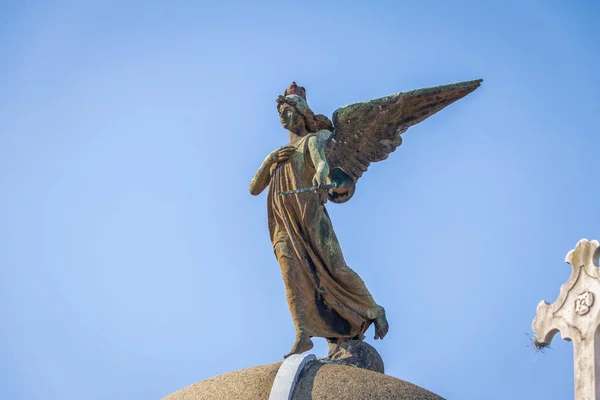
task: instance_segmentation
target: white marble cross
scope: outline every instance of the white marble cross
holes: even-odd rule
[[[600,252],[600,242],[581,239],[575,249],[568,253],[565,261],[571,265],[573,271],[568,281],[562,285],[558,299],[552,304],[543,301],[538,305],[536,316],[532,325],[537,341],[544,344],[549,344],[556,333],[560,331],[563,339],[573,342],[574,350],[575,400],[600,400],[600,270],[598,263]]]

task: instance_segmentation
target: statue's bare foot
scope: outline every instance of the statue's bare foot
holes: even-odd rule
[[[380,310],[378,317],[374,320],[375,330],[375,334],[374,339],[383,339],[386,335],[389,329],[389,324],[387,320],[384,308],[380,306],[379,308]]]
[[[290,352],[283,357],[286,358],[294,354],[300,354],[309,350],[313,348],[313,343],[311,339],[307,334],[301,333],[296,336],[296,340]]]

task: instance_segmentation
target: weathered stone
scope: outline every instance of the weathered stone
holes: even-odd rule
[[[307,367],[296,386],[292,400],[445,400],[439,396],[425,389],[411,383],[383,374],[354,367],[335,364],[323,364],[313,363]]]
[[[186,387],[171,394],[163,398],[163,400],[247,400],[268,399],[275,377],[282,362],[271,364],[263,365],[231,372],[204,380]]]
[[[382,358],[373,346],[361,340],[353,340],[340,343],[329,343],[329,349],[328,358],[321,361],[325,362],[329,362],[353,366],[377,372],[384,373],[384,364]]]
[[[600,256],[600,244],[597,240],[591,241],[584,239],[577,243],[577,247],[566,255],[566,262],[571,264],[572,270],[570,278],[560,289],[560,294],[557,300],[552,304],[543,301],[538,305],[536,316],[533,322],[532,326],[536,336],[536,344],[539,348],[549,344],[556,333],[560,331],[563,339],[573,342],[574,350],[575,400],[600,400],[600,305],[598,301],[600,294],[600,268],[598,268],[598,260]]]
[[[411,383],[383,374],[351,366],[318,362],[313,362],[305,367],[295,387],[291,400],[444,400],[438,395]],[[277,363],[237,371],[218,376],[196,383],[167,396],[162,400],[267,400],[277,372],[281,363]]]

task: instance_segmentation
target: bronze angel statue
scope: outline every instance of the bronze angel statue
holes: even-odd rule
[[[372,162],[384,160],[402,143],[401,135],[411,126],[420,122],[479,87],[481,79],[402,93],[342,107],[335,111],[331,121],[323,115],[314,115],[307,103],[305,90],[294,82],[277,100],[277,108],[282,126],[289,132],[289,143],[268,155],[252,179],[249,190],[252,195],[258,195],[268,187],[268,226],[275,255],[280,265],[286,292],[286,296],[296,331],[295,342],[286,357],[310,350],[313,346],[312,337],[326,338],[331,344],[352,340],[361,340],[372,323],[375,327],[375,339],[384,339],[389,327],[384,308],[376,302],[359,275],[347,265],[325,206],[327,200],[337,203],[347,202],[354,193],[356,183]]]

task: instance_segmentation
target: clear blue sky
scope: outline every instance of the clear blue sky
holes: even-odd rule
[[[554,301],[570,270],[563,257],[581,238],[600,239],[598,167],[599,129],[600,6],[594,1],[459,1],[296,2],[238,1],[205,2],[103,1],[4,1],[0,6],[0,368],[0,398],[14,400],[155,399],[200,380],[229,371],[278,361],[291,345],[294,334],[279,269],[268,238],[265,195],[251,197],[248,182],[266,154],[288,141],[276,114],[275,99],[293,79],[305,87],[313,110],[329,115],[340,106],[401,91],[477,78],[486,79],[479,90],[404,133],[404,143],[388,160],[370,167],[349,204],[328,206],[348,264],[361,274],[378,302],[386,307],[392,330],[383,342],[375,342],[390,375],[421,385],[449,399],[572,399],[572,345],[557,338],[548,354],[535,356],[526,337],[539,300]],[[327,348],[321,339],[314,351],[324,357]]]

